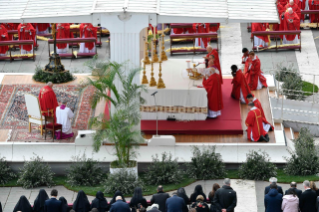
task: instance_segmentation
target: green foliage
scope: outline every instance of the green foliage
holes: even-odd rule
[[[0,157],[0,185],[4,185],[8,183],[11,180],[16,177],[16,175],[12,170],[10,166],[8,164],[5,157]]]
[[[319,170],[319,160],[315,146],[313,136],[307,128],[302,128],[301,130],[298,138],[294,140],[295,151],[288,150],[291,156],[290,158],[286,157],[285,158],[287,162],[286,166],[284,169],[285,173],[289,175],[298,175],[303,176],[317,174]]]
[[[308,96],[312,95],[313,91],[315,92],[313,93],[317,93],[318,91],[318,86],[306,81],[303,81],[302,90],[306,96]]]
[[[145,191],[145,187],[143,182],[139,179],[138,179],[136,175],[130,171],[126,169],[121,169],[110,175],[109,174],[108,179],[105,183],[105,193],[110,193],[114,194],[117,190],[121,191],[124,195],[133,194],[134,190],[137,187],[141,187]]]
[[[280,65],[277,65],[277,70],[275,74],[275,79],[281,82],[284,82],[284,79],[288,76],[294,76],[298,75],[298,73],[296,69],[294,68],[292,64],[287,67],[283,67],[282,64],[278,64]]]
[[[177,158],[173,160],[172,158],[172,154],[164,152],[162,155],[161,159],[159,159],[157,153],[154,158],[154,156],[151,157],[153,161],[148,168],[147,172],[146,172],[144,177],[147,183],[151,185],[168,184],[173,183],[175,184],[181,182],[183,178],[183,173],[179,167],[178,163]]]
[[[277,167],[272,163],[270,161],[269,155],[264,151],[258,150],[260,151],[253,151],[255,150],[251,151],[247,154],[246,162],[241,165],[239,169],[239,173],[238,174],[240,178],[252,180],[267,180],[271,177],[273,177],[277,176]]]
[[[35,74],[33,75],[33,79],[38,82],[44,82],[46,83],[50,81],[50,82],[55,83],[63,83],[71,81],[72,81],[76,78],[71,74],[73,73],[68,72],[68,71],[60,73],[52,73],[44,72],[42,68],[40,66],[36,66]]]
[[[302,100],[305,98],[303,91],[302,92],[303,84],[302,78],[299,74],[297,75],[288,75],[284,78],[284,82],[282,85],[283,94],[289,99]]]
[[[226,175],[225,165],[220,157],[215,151],[215,146],[211,146],[203,149],[202,152],[197,146],[193,147],[193,156],[191,160],[191,162],[187,167],[187,172],[190,177],[194,177],[194,178],[203,180],[220,178],[224,178]]]
[[[73,162],[70,167],[67,171],[67,183],[68,183],[72,186],[95,186],[100,184],[104,179],[105,175],[102,170],[99,166],[99,162],[91,158],[87,158],[85,153],[84,152],[82,156],[79,155],[71,157]]]
[[[17,183],[22,185],[23,188],[32,188],[40,186],[46,186],[50,187],[54,184],[53,177],[54,173],[51,171],[51,167],[43,162],[43,158],[38,157],[40,156],[35,156],[30,159],[30,161],[25,161],[23,166],[24,167],[20,168],[19,178],[17,182]]]

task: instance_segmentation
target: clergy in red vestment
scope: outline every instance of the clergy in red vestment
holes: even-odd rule
[[[288,9],[291,8],[292,8],[293,12],[295,12],[299,18],[300,19],[304,20],[303,19],[305,18],[301,18],[301,11],[298,5],[298,4],[295,3],[294,0],[290,0],[288,4],[285,6],[286,11],[286,13]]]
[[[253,37],[254,41],[254,47],[267,47],[269,42],[269,40],[268,36],[255,36]],[[251,33],[259,31],[259,32],[262,31],[266,31],[266,26],[270,26],[269,25],[261,23],[252,23],[251,28]]]
[[[248,103],[248,101],[246,98],[246,96],[250,93],[250,89],[242,72],[236,65],[232,65],[231,67],[233,79],[231,83],[233,84],[232,90],[231,94],[232,98],[239,100],[244,104]]]
[[[59,105],[55,94],[52,88],[53,87],[53,83],[52,82],[48,82],[47,85],[40,89],[40,92],[38,97],[40,105],[41,111],[47,111],[53,109],[54,114],[55,114],[56,109]],[[46,116],[49,114],[45,112],[41,113],[45,116]],[[54,115],[55,119],[55,124],[56,122],[56,116]],[[50,113],[49,115],[51,115]]]
[[[18,26],[18,34],[19,40],[33,40],[34,42],[34,46],[36,45],[35,38],[36,33],[34,28],[33,27],[30,23],[23,23]],[[33,46],[31,45],[20,45],[20,48],[21,54],[32,54],[33,52]]]
[[[208,23],[205,24],[201,23],[194,23],[193,25],[194,33],[207,33],[209,32],[209,28],[210,24]],[[209,42],[209,38],[199,38],[195,39],[195,46],[198,46],[202,48],[206,48]]]
[[[245,66],[245,77],[248,84],[250,88],[250,90],[258,90],[264,88],[262,87],[267,87],[267,83],[263,73],[261,70],[261,64],[259,59],[252,50],[249,54],[249,59],[246,61]]]
[[[208,118],[216,118],[221,115],[221,111],[223,108],[223,101],[222,96],[221,83],[218,68],[212,65],[215,63],[213,61],[209,61],[210,73],[204,76],[203,81],[203,85],[207,92],[208,104]]]
[[[8,33],[6,27],[2,24],[0,24],[0,41],[8,41],[9,39]],[[0,56],[6,56],[6,54],[9,48],[8,46],[0,46]]]
[[[284,7],[287,5],[288,1],[289,0],[278,0],[280,4]]]
[[[285,13],[284,18],[284,29],[285,31],[292,30],[300,30],[300,21],[297,14],[294,12],[293,11],[291,7],[290,9],[289,7],[288,12]],[[284,35],[283,38],[283,44],[299,44],[299,40],[298,35]]]
[[[36,28],[36,30],[37,34],[41,35],[42,34],[47,34],[49,33],[49,29],[50,25],[49,23],[37,23]]]
[[[285,6],[284,6],[277,0],[277,7],[280,23],[281,24],[273,24],[273,30],[276,31],[282,31],[284,27],[283,28],[283,23],[285,11],[286,11]]]
[[[206,67],[208,67],[208,61],[211,59],[213,59],[214,63],[213,66],[217,67],[218,71],[219,69],[221,79],[220,79],[222,84],[223,83],[221,67],[220,66],[219,55],[216,49],[213,49],[212,46],[208,45],[206,48],[206,49],[208,53],[204,58],[205,60]],[[212,56],[213,56],[213,58],[209,57]]]
[[[56,39],[65,39],[70,38],[70,24],[68,23],[59,23],[58,25],[57,23],[56,35]],[[57,53],[59,54],[63,53],[67,53],[68,51],[69,44],[65,43],[58,43],[60,44],[56,44],[57,48]]]
[[[255,97],[254,96],[253,94],[248,94],[246,98],[247,98],[248,101],[254,103],[255,107],[257,107],[261,112],[262,117],[266,119],[262,106],[259,100]]]
[[[10,23],[3,23],[4,27],[8,30],[17,30],[17,28],[19,25],[20,24]],[[13,34],[8,34],[9,38],[8,36],[8,40],[13,40]]]
[[[88,38],[93,37],[97,39],[97,28],[95,27],[90,23],[82,23],[80,26],[80,37],[83,38]],[[95,47],[96,49],[95,43],[91,42],[89,43],[82,43],[80,44],[80,48],[79,52],[82,53],[95,53],[96,51]]]
[[[218,25],[216,26],[209,27],[209,31],[213,32],[217,32],[220,26],[220,23],[215,23]]]
[[[246,61],[249,57],[249,50],[247,48],[243,48],[242,51],[243,54],[242,59],[242,64],[245,64]]]
[[[309,10],[319,10],[319,0],[308,0]],[[310,23],[318,23],[319,21],[319,16],[316,14],[310,14],[310,19],[309,17]]]

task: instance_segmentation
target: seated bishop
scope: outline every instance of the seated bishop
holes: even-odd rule
[[[37,23],[36,26],[36,34],[39,35],[47,34],[49,33],[49,29],[50,25],[49,23]]]
[[[42,115],[47,116],[53,115],[47,112],[48,110],[52,110],[55,115],[55,110],[58,105],[59,105],[54,91],[53,88],[53,84],[52,82],[48,82],[47,85],[40,89],[39,95],[38,97],[40,105],[41,111],[42,111]],[[56,122],[56,116],[54,116],[55,120],[55,124]]]
[[[20,45],[20,50],[21,54],[33,54],[33,47],[36,46],[36,34],[35,30],[31,24],[29,23],[21,23],[18,27],[18,34],[19,40],[33,40],[34,44],[33,46],[31,45]]]
[[[0,24],[0,41],[8,41],[9,39],[8,31],[7,31],[6,27],[2,24]],[[6,56],[6,54],[9,48],[8,46],[0,46],[0,56]]]
[[[285,32],[286,31],[293,30],[300,30],[300,20],[298,16],[293,10],[292,8],[288,8],[288,12],[285,13],[283,23]],[[283,38],[283,44],[300,44],[298,35],[284,35]]]
[[[267,47],[270,41],[268,36],[267,35],[265,36],[253,36],[254,42],[254,47],[259,48]],[[265,31],[270,27],[269,26],[268,24],[258,23],[252,23],[251,30],[252,34],[254,32],[260,31],[258,32]]]
[[[244,104],[248,103],[248,101],[246,98],[246,96],[250,93],[250,89],[242,72],[236,65],[232,65],[231,68],[233,79],[231,83],[232,83],[232,88],[231,97],[235,99],[240,100],[240,102]]]
[[[83,38],[92,38],[92,37],[97,39],[97,31],[96,27],[95,27],[90,23],[83,23],[81,24],[80,25],[80,37]],[[80,46],[79,53],[95,53],[96,51],[96,49],[95,42],[92,42],[88,43],[80,43]]]
[[[58,23],[56,29],[56,39],[65,39],[70,38],[70,24],[68,23]],[[60,43],[56,44],[57,49],[57,53],[59,54],[63,53],[67,53],[68,52],[69,44],[67,43]]]
[[[216,118],[221,115],[221,111],[223,108],[223,101],[222,96],[221,83],[218,69],[214,65],[214,61],[210,60],[208,65],[210,70],[209,73],[206,73],[203,79],[203,85],[207,92],[208,104],[208,118]]]
[[[67,101],[65,98],[62,102],[62,105],[57,107],[56,109],[56,113],[57,123],[62,125],[62,131],[63,132],[59,131],[55,133],[56,139],[64,139],[69,138],[74,136],[74,134],[72,130],[71,120],[73,119],[74,115],[74,114],[70,108],[68,107],[67,106]]]

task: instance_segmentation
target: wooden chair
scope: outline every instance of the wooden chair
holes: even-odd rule
[[[46,137],[47,131],[52,131],[52,136],[54,142],[54,139],[55,131],[60,130],[62,131],[62,125],[60,124],[55,123],[54,113],[55,109],[49,109],[46,111],[41,111],[42,114],[46,114],[45,117],[45,139],[46,141]],[[51,122],[47,124],[47,121]]]
[[[29,120],[29,132],[33,131],[32,130],[32,125],[31,127],[32,122],[34,124],[40,125],[41,133],[41,137],[43,134],[43,127],[45,123],[45,117],[43,116],[42,115],[39,102],[38,97],[35,96],[31,94],[25,94],[25,100],[28,114]]]

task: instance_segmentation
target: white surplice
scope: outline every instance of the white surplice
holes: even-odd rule
[[[62,110],[59,105],[56,109],[56,113],[57,123],[62,125],[62,132],[66,134],[68,134],[72,133],[71,119],[74,117],[74,114],[69,107],[66,107]]]

